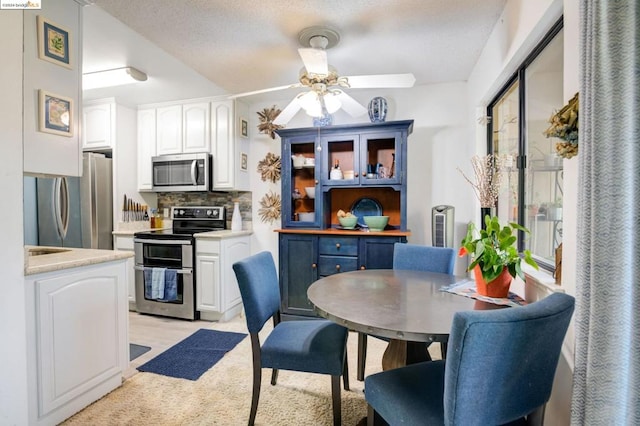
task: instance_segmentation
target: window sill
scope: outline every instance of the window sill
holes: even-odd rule
[[[537,270],[530,266],[523,264],[522,268],[526,278],[525,281],[525,299],[530,303],[541,299],[554,292],[565,292],[564,288],[555,283],[555,279],[550,272],[541,269]]]

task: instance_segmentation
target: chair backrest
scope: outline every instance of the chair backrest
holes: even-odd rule
[[[453,270],[455,262],[455,250],[451,248],[424,246],[415,244],[395,243],[394,246],[393,265],[393,269],[399,269],[423,271],[453,274]]]
[[[449,338],[445,371],[444,410],[446,425],[468,424],[473,425],[504,424],[522,417],[532,412],[549,400],[555,373],[563,342],[574,308],[574,297],[561,293],[555,293],[539,301],[525,306],[487,311],[468,311],[456,313]]]
[[[267,320],[273,316],[280,308],[280,297],[279,284],[274,260],[270,252],[264,251],[232,264],[237,279],[245,311],[247,326],[250,333],[256,333],[260,331]]]

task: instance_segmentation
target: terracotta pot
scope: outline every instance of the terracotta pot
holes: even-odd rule
[[[502,273],[494,280],[488,283],[484,280],[479,264],[474,267],[476,287],[478,294],[485,296],[499,298],[506,298],[508,295],[512,277],[509,273],[508,268],[504,267]]]

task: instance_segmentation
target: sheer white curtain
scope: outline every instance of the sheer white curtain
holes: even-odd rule
[[[575,425],[640,425],[640,132],[640,3],[636,0],[581,0],[581,25],[580,130],[577,269],[576,352],[571,423]]]

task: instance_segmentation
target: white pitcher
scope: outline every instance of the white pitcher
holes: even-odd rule
[[[305,162],[305,158],[304,156],[300,154],[301,155],[292,155],[293,164],[294,168],[301,168],[303,167]]]

